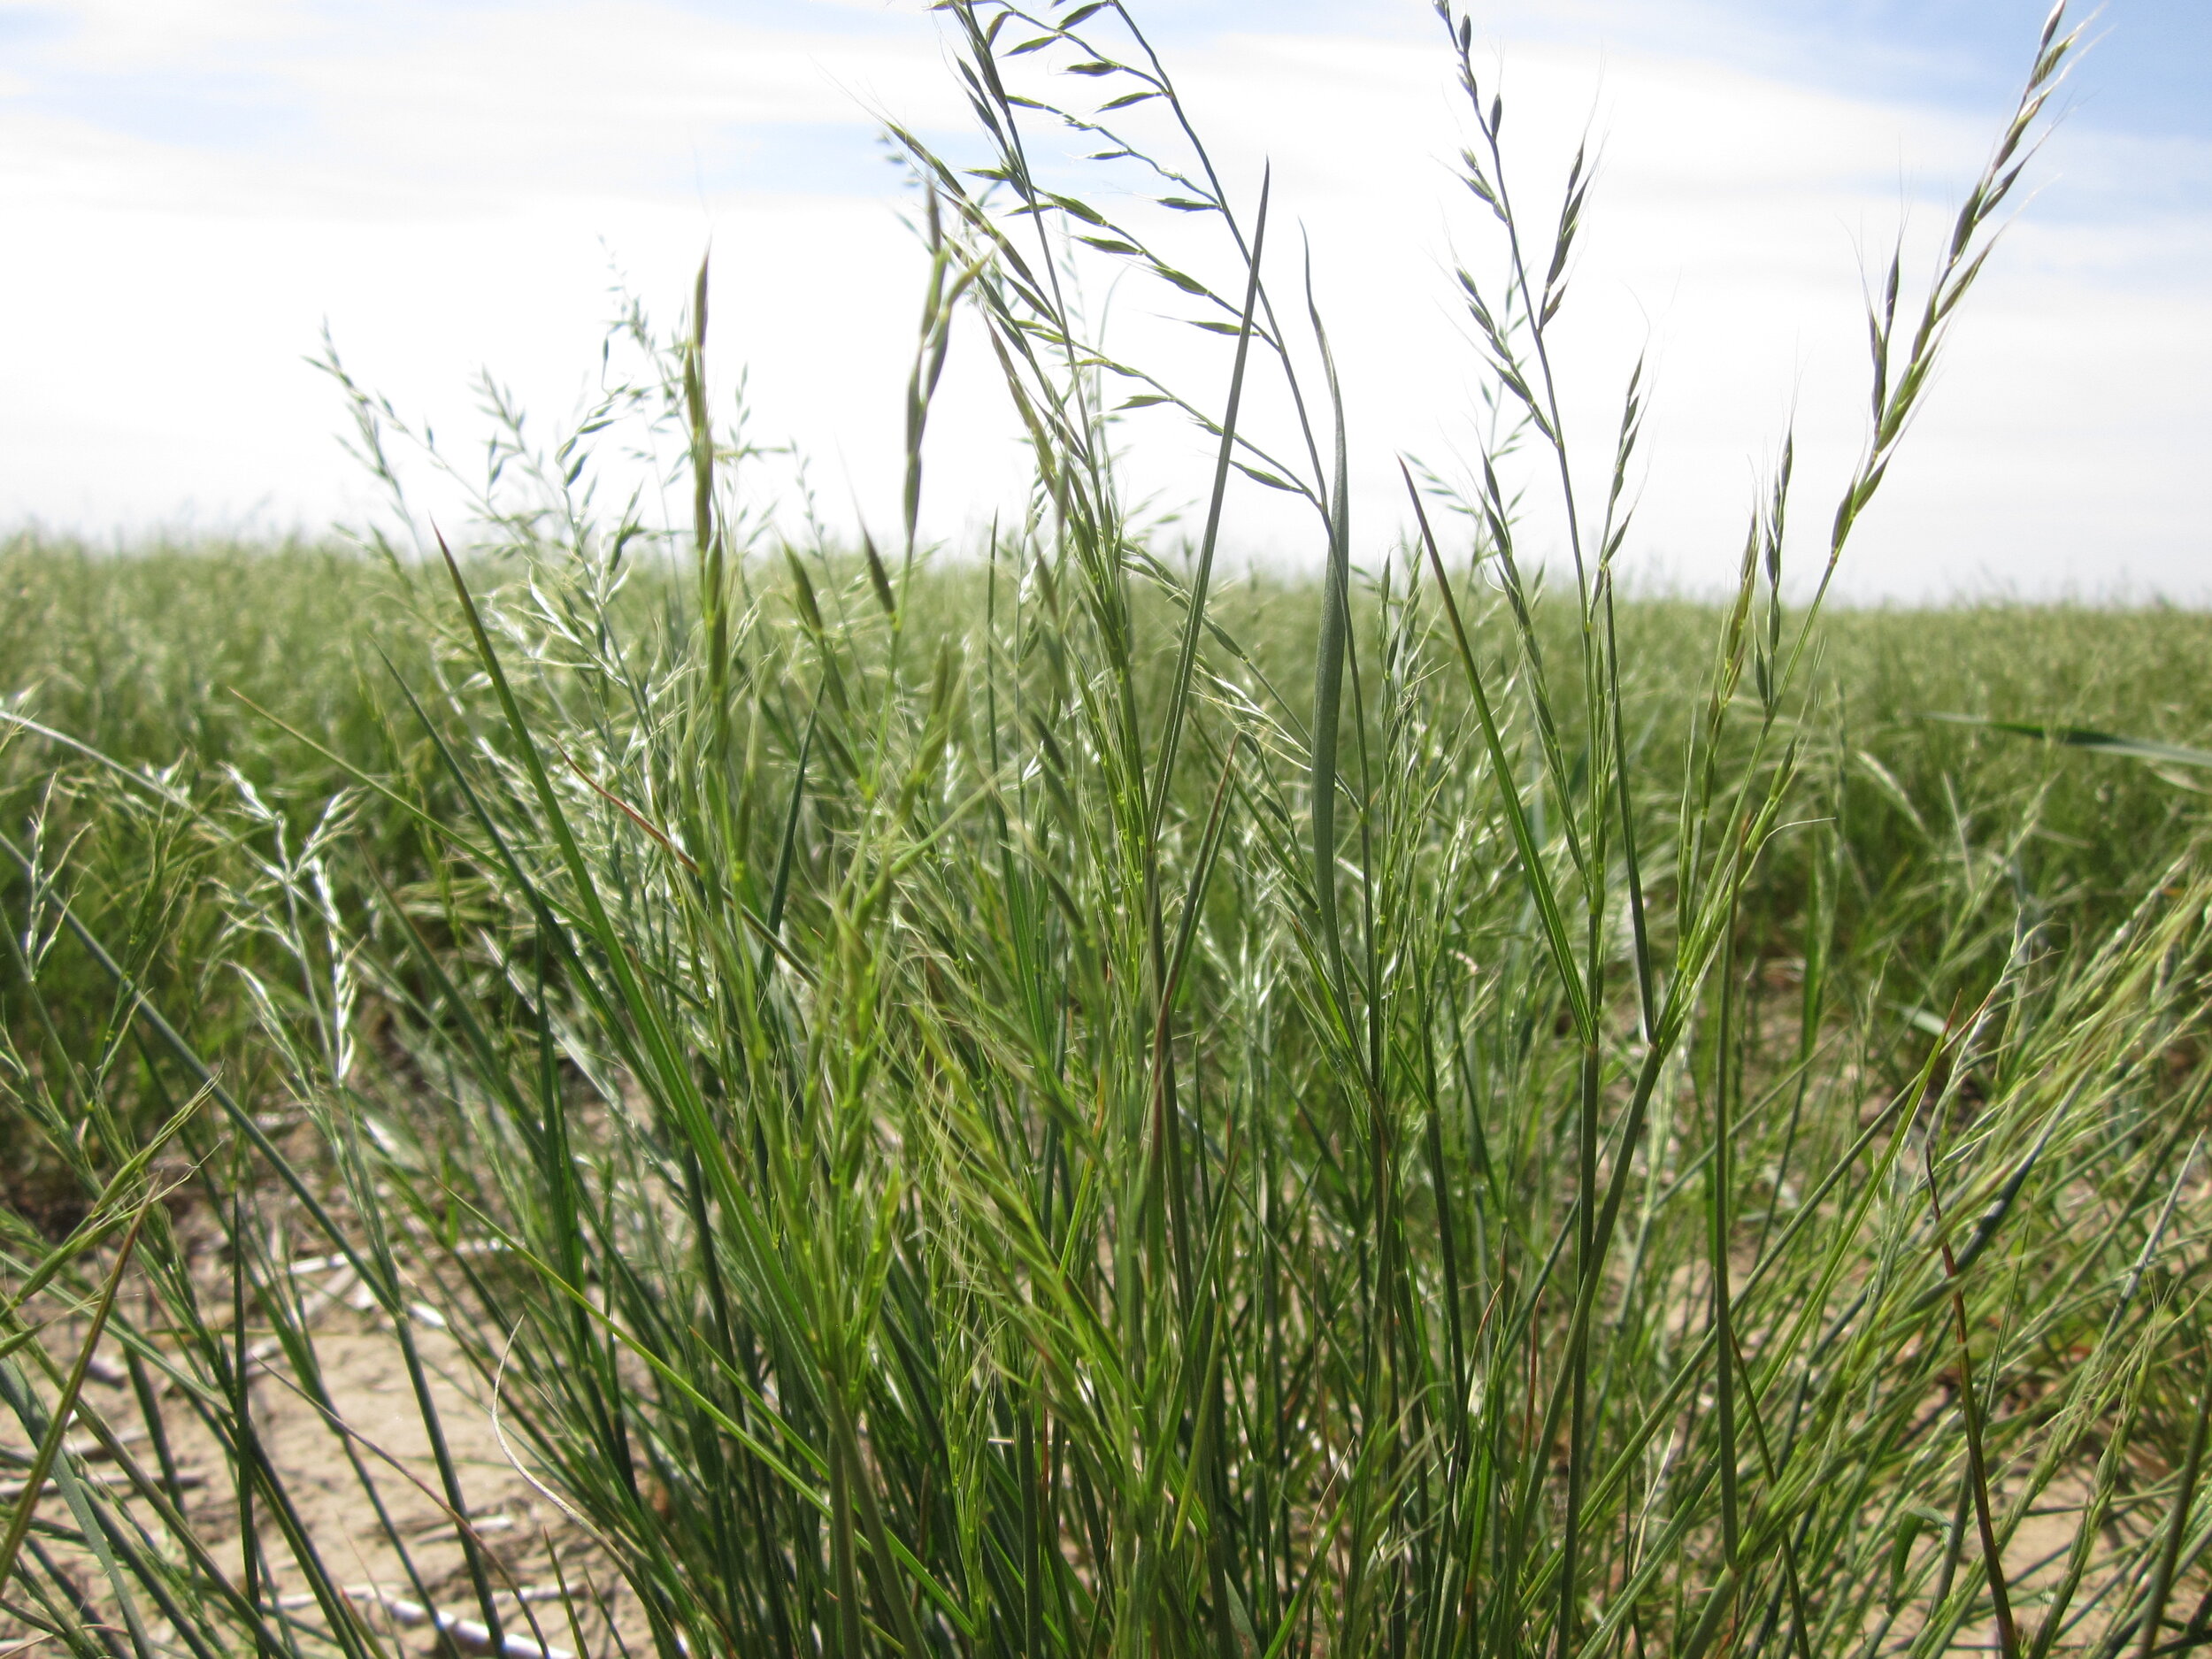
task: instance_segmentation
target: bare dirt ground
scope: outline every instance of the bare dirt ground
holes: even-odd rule
[[[309,1297],[320,1379],[345,1432],[308,1396],[282,1352],[250,1325],[253,1428],[304,1532],[368,1629],[389,1638],[392,1652],[495,1652],[403,1356],[390,1322],[342,1270],[325,1273]],[[465,1518],[488,1563],[507,1659],[620,1653],[643,1633],[644,1623],[589,1534],[533,1486],[503,1449],[482,1385],[434,1314],[424,1310],[413,1332],[462,1495]],[[240,1571],[238,1494],[219,1444],[179,1390],[157,1385],[180,1509],[213,1559],[233,1576]],[[94,1415],[150,1477],[165,1479],[119,1343],[108,1337],[99,1346],[67,1450],[80,1478],[119,1491],[131,1484],[88,1428]],[[257,1527],[275,1578],[261,1593],[306,1636],[328,1628],[265,1496],[257,1502]],[[81,1629],[107,1622],[116,1605],[96,1560],[49,1537],[42,1546],[74,1589]],[[19,1495],[31,1449],[0,1439],[0,1510]],[[51,1352],[68,1359],[81,1342],[82,1319],[63,1317],[47,1330]],[[51,1480],[38,1518],[67,1529],[72,1517]],[[0,1655],[37,1630],[0,1612]]]

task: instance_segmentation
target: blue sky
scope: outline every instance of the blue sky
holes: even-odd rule
[[[2047,9],[2039,0],[1593,0],[1587,4],[1504,4],[1477,8],[1485,25],[1528,38],[1558,41],[1598,53],[1625,48],[1723,63],[1850,94],[1980,111],[1995,109],[2013,90],[2027,46]],[[227,150],[317,141],[316,100],[288,71],[302,35],[336,54],[364,40],[432,34],[440,12],[504,19],[517,30],[563,8],[511,4],[306,4],[262,8],[268,22],[221,35],[227,62],[88,64],[71,50],[87,34],[89,8],[79,4],[0,0],[0,42],[20,106],[165,143]],[[2109,0],[2085,17],[2093,45],[2072,75],[2073,119],[2094,128],[2148,137],[2212,138],[2212,6],[2202,0]],[[1166,46],[1252,33],[1416,40],[1432,37],[1435,22],[1422,0],[1170,0],[1138,14]],[[824,4],[822,0],[681,0],[680,12],[808,35],[910,39],[927,27],[917,4]],[[807,189],[803,176],[763,169],[762,184]],[[2171,182],[2203,190],[2212,182],[2200,177]]]
[[[1785,0],[1746,9],[1796,44],[1774,65],[1789,73],[1828,79],[1846,89],[1949,102],[1984,103],[2006,96],[2026,35],[2039,25],[2044,7],[2033,0]],[[2196,0],[2114,0],[2091,20],[2093,49],[2075,73],[2075,97],[2084,122],[2149,136],[2212,136],[2212,9]],[[1723,29],[1715,29],[1701,50],[1725,50]]]
[[[33,258],[0,268],[0,302],[30,324],[0,401],[0,518],[96,534],[168,525],[313,529],[373,506],[334,445],[342,411],[303,359],[326,320],[364,375],[446,433],[472,432],[469,376],[489,365],[554,419],[588,387],[612,268],[670,317],[703,248],[714,245],[731,381],[747,365],[757,418],[808,449],[826,496],[879,513],[889,489],[914,266],[873,111],[956,142],[964,116],[921,0],[0,0],[0,207]],[[1697,582],[1730,544],[1747,483],[1794,414],[1816,479],[1855,447],[1856,286],[1901,222],[1922,240],[1941,223],[2008,106],[2044,13],[2040,0],[1519,0],[1475,10],[1496,45],[1533,177],[1545,177],[1593,114],[1609,157],[1593,219],[1585,359],[1593,386],[1616,383],[1623,354],[1654,353],[1663,388],[1647,518],[1654,572]],[[1853,590],[1868,598],[1985,589],[2212,595],[2212,545],[2193,483],[2212,431],[2200,388],[2212,379],[2212,12],[2205,0],[2113,0],[2095,17],[2024,219],[2001,257]],[[1379,490],[1398,450],[1448,454],[1463,442],[1472,388],[1440,275],[1460,227],[1440,164],[1456,142],[1427,0],[1161,0],[1137,7],[1240,177],[1267,162],[1317,240]],[[983,376],[949,388],[979,439],[944,457],[931,524],[956,539],[1019,482]],[[1258,501],[1240,518],[1253,557],[1305,558]],[[1173,497],[1185,445],[1163,435],[1154,486]]]

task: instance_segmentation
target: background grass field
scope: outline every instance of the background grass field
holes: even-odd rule
[[[296,547],[88,551],[27,536],[0,554],[7,1179],[0,1614],[28,1641],[84,1654],[373,1654],[433,1637],[464,1652],[1067,1655],[2174,1654],[2212,1640],[2207,1340],[2208,624],[2192,613],[2016,607],[1848,613],[1793,600],[1786,561],[1832,570],[1902,442],[2071,43],[2053,16],[2020,104],[1927,287],[1875,293],[1869,447],[1838,503],[1792,518],[1787,447],[1750,527],[1735,594],[1707,605],[1617,593],[1640,411],[1632,389],[1607,471],[1566,439],[1548,362],[1583,204],[1578,167],[1543,245],[1525,240],[1467,27],[1443,7],[1440,64],[1468,96],[1466,179],[1493,240],[1460,280],[1502,422],[1459,496],[1408,481],[1410,537],[1359,550],[1325,329],[1267,257],[1268,197],[1233,198],[1120,7],[951,9],[988,157],[956,169],[905,133],[933,271],[918,319],[902,533],[853,549],[748,512],[742,447],[713,419],[703,295],[618,413],[672,451],[672,527],[590,495],[593,419],[541,455],[513,435],[460,556]],[[917,545],[932,393],[958,318],[980,331],[1030,434],[1038,481],[1023,513],[957,557]],[[1216,237],[1210,277],[1033,171],[1025,132],[1146,106],[1162,127],[1106,155],[1186,192],[1164,205]],[[1171,387],[1090,348],[1072,290],[1077,246],[1150,273],[1220,341],[1228,391]],[[1110,414],[1136,378],[1219,443],[1204,529],[1186,547],[1148,545],[1120,501]],[[1328,557],[1310,582],[1215,568],[1236,472],[1309,503]],[[1299,392],[1292,458],[1261,451],[1238,425],[1248,373]],[[343,380],[369,461],[393,485],[388,411]],[[1057,63],[1104,102],[1064,108],[1034,69]]]

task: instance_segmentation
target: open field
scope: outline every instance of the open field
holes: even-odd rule
[[[1115,1552],[1201,1500],[1146,1490],[1145,1455],[1165,1455],[1183,1480],[1212,1453],[1246,1616],[1298,1631],[1295,1649],[1386,1641],[1347,1632],[1437,1571],[1448,1540],[1374,1518],[1317,1513],[1362,1453],[1556,1551],[1566,1425],[1542,1422],[1571,1340],[1578,1044],[1571,1005],[1548,979],[1463,698],[1433,670],[1393,669],[1396,721],[1368,713],[1388,882],[1360,879],[1350,996],[1384,986],[1376,1016],[1333,1031],[1319,963],[1281,890],[1312,879],[1281,844],[1309,691],[1271,729],[1225,693],[1195,726],[1156,880],[1173,918],[1206,871],[1165,1045],[1179,1093],[1174,1171],[1156,1153],[1162,1027],[1119,983],[1144,972],[1141,878],[1087,845],[1110,802],[1098,757],[1071,755],[1039,588],[974,567],[914,578],[908,611],[927,643],[892,679],[890,622],[855,560],[810,561],[818,634],[780,559],[745,574],[743,785],[716,832],[665,716],[561,654],[510,568],[475,571],[480,604],[531,646],[518,695],[617,935],[651,950],[632,982],[693,1058],[686,1072],[730,1091],[702,1103],[762,1237],[700,1207],[708,1194],[638,1045],[649,1025],[585,976],[611,973],[453,613],[426,572],[411,582],[357,555],[251,548],[95,557],[23,541],[1,558],[15,708],[122,768],[20,729],[0,754],[10,840],[41,873],[4,884],[36,956],[7,991],[14,1249],[95,1235],[117,1158],[204,1087],[196,1064],[134,1032],[62,900],[220,1079],[244,1117],[227,1124],[204,1099],[156,1164],[165,1195],[138,1247],[206,1322],[196,1333],[153,1288],[117,1308],[91,1400],[157,1484],[142,1436],[162,1420],[175,1465],[197,1482],[180,1517],[236,1576],[234,1289],[267,1375],[250,1391],[268,1535],[258,1572],[280,1604],[304,1578],[285,1517],[334,1555],[332,1578],[478,1617],[398,1333],[369,1287],[440,1311],[416,1330],[485,1558],[539,1593],[575,1573],[581,1632],[544,1642],[786,1618],[834,1631],[831,1407],[797,1391],[833,1315],[843,1322],[863,1463],[949,1602],[933,1640],[1019,1647],[1025,1575],[1005,1555],[1052,1539],[1065,1604],[1039,1611],[1073,1652],[1104,1602]],[[1657,1562],[1655,1594],[1620,1627],[1663,1641],[1724,1578],[1710,1334],[1712,1226],[1724,1226],[1745,1390],[1738,1469],[1745,1521],[1790,1525],[1735,1639],[1790,1640],[1792,1557],[1815,1652],[1951,1626],[1992,1640],[1970,1516],[1952,1310],[1920,1159],[1932,1156],[1969,1309],[1994,1526],[2017,1584],[2016,1617],[2050,1620],[2055,1651],[2078,1651],[2123,1623],[2193,1449],[2204,1372],[2193,1307],[2205,1263],[2203,797],[2184,769],[1926,719],[1930,712],[2117,729],[2173,741],[2212,730],[2212,623],[2184,612],[1968,610],[1831,614],[1787,819],[1751,872],[1711,987],[1660,1075],[1629,1174],[1586,1432],[1612,1490],[1599,1586]],[[1643,602],[1621,611],[1633,761],[1679,751],[1717,610]],[[1226,584],[1211,614],[1249,661],[1244,686],[1310,675],[1318,590]],[[1369,589],[1354,606],[1364,660],[1434,657],[1436,620]],[[66,1511],[41,1514],[52,1577],[17,1605],[54,1620],[63,1583],[107,1605],[92,1563],[71,1568]],[[1141,720],[1176,663],[1172,616],[1155,607],[1133,634],[1129,680]],[[692,849],[743,836],[728,938],[691,936],[711,916]],[[296,1392],[307,1375],[359,1432],[406,1466],[359,1466]],[[96,1247],[50,1306],[58,1363],[99,1291]],[[1635,1053],[1630,941],[1609,940],[1601,1018]],[[518,1455],[584,1517],[532,1491],[488,1432],[487,1378],[506,1365],[507,1426]],[[1638,833],[1666,870],[1676,779],[1638,783]],[[1218,1594],[1202,1537],[1156,1591],[1202,1613]],[[650,640],[667,583],[644,575],[617,607]],[[1494,1463],[1461,1476],[1440,1449],[1478,1430]],[[1724,1198],[1711,1185],[1715,1114],[1734,1118]],[[557,1132],[584,1173],[565,1193],[543,1162]],[[267,1173],[282,1155],[340,1237]],[[2204,1610],[2201,1568],[2182,1572],[2185,1626]],[[1486,650],[1511,649],[1494,605],[1474,625]],[[1605,1133],[1632,1083],[1609,1064]]]
[[[1461,275],[1502,416],[1463,493],[1408,484],[1409,537],[1356,543],[1327,342],[1263,254],[1269,210],[1231,201],[1187,126],[1169,127],[1171,212],[1222,234],[1206,280],[1030,173],[1018,125],[1176,102],[1164,69],[1096,56],[1081,7],[1018,46],[1004,7],[953,8],[991,165],[955,170],[905,133],[934,272],[920,313],[901,534],[855,549],[750,512],[743,445],[715,421],[701,303],[633,389],[542,453],[512,430],[458,558],[411,518],[422,550],[193,547],[106,557],[26,536],[0,548],[0,1145],[1,1402],[0,1655],[388,1654],[1223,1656],[2173,1655],[2212,1643],[2211,1333],[2212,870],[2204,847],[2212,620],[2172,611],[1822,611],[1783,572],[1834,568],[1898,451],[2070,45],[2053,18],[2019,106],[1928,286],[1875,296],[1869,447],[1839,500],[1791,511],[1787,448],[1751,524],[1735,595],[1709,605],[1617,594],[1640,408],[1632,389],[1608,473],[1567,442],[1544,348],[1581,204],[1571,180],[1544,280],[1504,191],[1498,112],[1447,9],[1494,264]],[[1118,496],[1110,380],[1062,287],[1065,232],[1157,276],[1222,343],[1210,512],[1187,546],[1148,542]],[[957,316],[987,340],[1032,438],[1037,488],[986,546],[957,558],[917,543],[931,395]],[[1231,577],[1214,558],[1237,473],[1310,503],[1327,561],[1312,581]],[[592,439],[672,450],[672,528],[592,495]],[[1236,424],[1248,368],[1295,388],[1303,464],[1261,452]],[[1074,51],[1105,111],[1064,111],[1008,79]],[[349,383],[363,453],[391,484],[389,411]]]

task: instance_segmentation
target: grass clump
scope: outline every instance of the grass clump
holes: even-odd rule
[[[1494,263],[1459,276],[1513,440],[1474,459],[1471,542],[1447,546],[1414,490],[1415,540],[1355,570],[1348,447],[1322,318],[1270,287],[1267,188],[1243,215],[1122,7],[949,6],[988,157],[956,168],[908,134],[933,259],[911,385],[905,515],[888,552],[781,541],[738,510],[729,439],[709,420],[704,287],[649,397],[687,459],[680,572],[656,574],[631,516],[586,512],[565,452],[494,526],[514,565],[391,565],[419,655],[358,698],[360,744],[307,716],[267,725],[343,786],[303,830],[258,791],[180,810],[227,863],[178,907],[220,918],[216,956],[252,1013],[250,1066],[211,1065],[191,1009],[156,995],[21,840],[8,1086],[83,1204],[60,1246],[15,1225],[4,1387],[27,1471],[4,1547],[8,1617],[78,1653],[387,1652],[395,1620],[476,1652],[1408,1655],[2178,1651],[2206,1625],[2202,1228],[2208,876],[2176,794],[2140,852],[2085,857],[2037,890],[2064,755],[1841,709],[1819,696],[1818,649],[1848,684],[1857,637],[1785,602],[1788,449],[1694,666],[1644,645],[1680,619],[1617,598],[1640,394],[1594,489],[1578,472],[1548,368],[1586,185],[1576,166],[1548,246],[1526,243],[1466,19],[1440,8]],[[1823,591],[1916,407],[2070,46],[2054,13],[2021,101],[1924,296],[1877,294],[1870,446],[1819,540]],[[981,334],[1032,441],[1036,488],[972,569],[932,569],[915,536],[932,396],[957,314]],[[1211,401],[1104,355],[1073,303],[1070,239],[1150,272],[1227,342]],[[1180,564],[1136,540],[1111,458],[1109,386],[1193,413],[1217,445],[1204,533]],[[1295,604],[1217,591],[1213,557],[1241,474],[1308,503],[1326,572]],[[1065,127],[1150,179],[1229,275],[1040,180],[1036,134]],[[339,1359],[359,1343],[383,1354],[407,1448],[350,1402]],[[1288,441],[1262,444],[1240,422],[1261,380],[1290,388]],[[1513,442],[1540,457],[1548,520],[1500,478]],[[1102,92],[1078,111],[1018,77],[1043,64]],[[1547,593],[1523,551],[1550,533],[1568,553]],[[104,975],[109,1011],[89,1020],[67,972]],[[165,800],[173,782],[118,763],[115,788]]]

